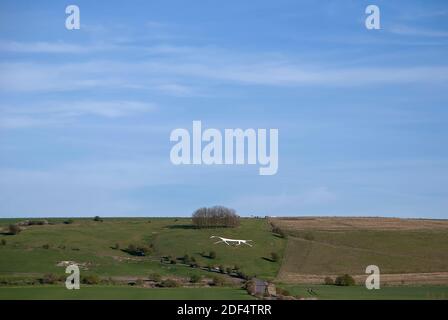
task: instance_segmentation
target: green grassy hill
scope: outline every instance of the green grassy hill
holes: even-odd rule
[[[0,240],[5,239],[7,244],[0,247],[0,278],[13,277],[39,276],[48,273],[64,274],[65,268],[56,265],[61,261],[72,261],[86,265],[87,270],[80,270],[84,274],[96,274],[102,277],[116,276],[125,277],[146,276],[153,272],[163,275],[188,276],[195,274],[211,275],[207,272],[180,265],[161,264],[159,259],[163,256],[181,257],[186,254],[195,258],[200,265],[208,265],[230,267],[238,265],[244,273],[270,279],[275,277],[280,267],[279,263],[267,260],[272,252],[277,252],[281,258],[286,241],[273,235],[265,219],[242,219],[241,226],[235,228],[193,229],[190,219],[158,218],[145,219],[131,218],[122,219],[106,219],[102,222],[97,222],[90,219],[74,219],[74,223],[65,225],[61,219],[49,219],[54,224],[29,226],[17,235],[0,234]],[[137,257],[113,248],[117,242],[122,249],[131,244],[146,245],[153,244],[154,252],[146,257]],[[209,238],[212,234],[233,238],[253,240],[253,247],[243,246],[236,247],[223,244],[212,244],[217,240]],[[19,221],[0,219],[0,227],[6,228],[8,224]],[[212,251],[216,251],[216,259],[201,256],[202,252],[208,253]]]

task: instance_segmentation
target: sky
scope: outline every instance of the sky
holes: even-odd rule
[[[234,208],[240,215],[303,216],[385,216],[448,219],[448,5],[446,1],[407,0],[403,1],[322,0],[228,1],[22,1],[2,0],[0,4],[0,217],[127,216],[189,216],[198,207],[220,205]],[[191,129],[193,120],[200,120],[204,128],[277,128],[279,132],[279,167],[276,175],[259,176],[258,165],[173,165],[170,160],[170,132],[177,128]],[[380,8],[381,30],[369,30],[365,28],[366,6],[374,3]],[[80,30],[67,30],[65,7],[72,4],[80,7]]]

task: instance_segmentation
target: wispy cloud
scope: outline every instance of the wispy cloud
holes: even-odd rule
[[[403,25],[396,25],[389,28],[388,31],[394,34],[406,36],[428,37],[437,38],[444,37],[448,37],[448,31],[442,30],[436,30],[420,28],[411,27]]]
[[[88,115],[107,118],[116,118],[134,115],[153,111],[157,108],[155,104],[136,101],[60,101],[56,102],[41,102],[23,106],[0,106],[1,115],[0,120],[0,128],[7,129],[48,126],[49,125],[59,125],[64,124],[76,118]]]

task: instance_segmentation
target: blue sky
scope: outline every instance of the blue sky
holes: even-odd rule
[[[0,217],[33,216],[188,216],[198,207],[219,204],[233,207],[242,215],[313,215],[382,216],[448,218],[448,5],[445,1],[168,1],[77,1],[2,1],[0,5]],[[206,128],[279,128],[279,170],[275,176],[258,176],[258,166],[173,166],[169,158],[171,129],[192,127],[192,120],[200,120]],[[367,30],[364,25],[367,4],[377,4],[381,11],[381,30]],[[77,4],[81,12],[81,30],[65,30],[65,6]]]

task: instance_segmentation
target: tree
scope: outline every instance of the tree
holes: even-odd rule
[[[160,282],[161,280],[161,275],[157,273],[154,273],[150,274],[148,278],[149,278],[149,280],[156,282]]]
[[[7,240],[3,239],[1,241],[1,245],[5,246],[7,242],[5,241]]]
[[[326,285],[334,285],[334,281],[333,278],[327,276],[326,278],[325,276],[324,283]]]
[[[206,208],[206,207],[198,209],[194,212],[192,217],[193,223],[196,227],[200,228],[221,227],[234,227],[238,226],[240,222],[239,217],[234,209],[230,209],[222,206],[215,206],[210,208]]]
[[[21,232],[21,228],[15,224],[10,224],[8,228],[8,232],[13,235],[16,235]]]
[[[163,287],[172,288],[174,287],[178,287],[179,285],[179,284],[176,280],[170,279],[165,279],[167,280],[163,280],[160,285]]]
[[[193,283],[197,283],[201,280],[201,276],[197,275],[198,274],[193,274],[190,278],[190,282]]]
[[[99,216],[95,216],[93,220],[97,222],[102,222],[103,221]]]
[[[216,257],[216,252],[214,251],[210,251],[209,256],[211,259],[215,259]]]
[[[211,285],[216,286],[224,286],[226,283],[225,279],[223,277],[219,276],[216,276],[212,278],[212,282]]]
[[[279,256],[276,252],[272,252],[271,255],[271,259],[273,262],[277,262],[279,260]]]
[[[347,274],[343,275],[336,278],[334,284],[338,286],[351,286],[355,285],[355,281],[353,277]]]

